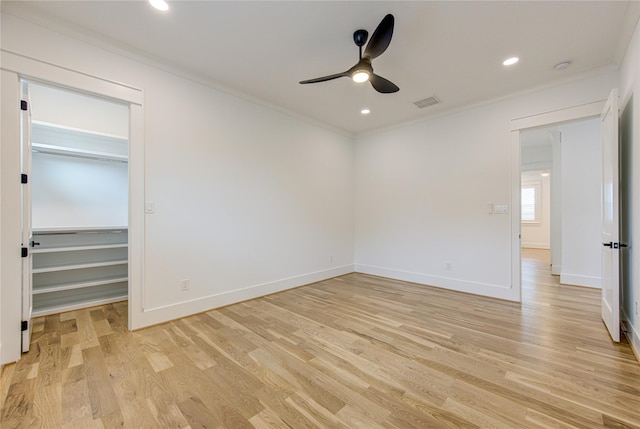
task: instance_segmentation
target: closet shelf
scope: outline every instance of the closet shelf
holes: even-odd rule
[[[124,259],[120,260],[77,264],[65,265],[58,265],[45,267],[33,268],[31,273],[35,274],[51,272],[77,270],[81,269],[102,267],[120,265],[128,264],[128,259]]]
[[[92,250],[108,249],[121,248],[127,248],[129,244],[125,243],[118,243],[116,244],[103,244],[75,246],[71,245],[67,246],[49,247],[45,247],[43,248],[39,247],[35,247],[31,249],[31,254],[37,254],[59,252],[81,251]]]
[[[128,156],[118,154],[67,147],[47,144],[32,142],[32,148],[34,152],[75,157],[95,159],[98,160],[106,160],[124,162],[128,162]]]
[[[116,302],[125,301],[129,298],[127,294],[120,294],[120,295],[104,298],[90,300],[74,303],[63,305],[42,306],[37,308],[33,308],[32,317],[37,317],[69,311],[89,307],[107,304]]]
[[[57,235],[65,233],[68,234],[82,233],[101,232],[120,233],[128,230],[128,226],[87,226],[85,227],[36,227],[32,228],[33,233],[39,235]]]
[[[128,281],[128,276],[123,277],[116,277],[100,279],[92,281],[85,281],[81,282],[71,283],[56,285],[50,285],[35,287],[31,290],[34,295],[61,291],[87,288],[104,285],[124,282]]]

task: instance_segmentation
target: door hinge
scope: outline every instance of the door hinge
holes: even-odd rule
[[[26,247],[21,247],[21,257],[28,257],[29,255],[28,248]]]
[[[28,102],[25,100],[21,100],[20,105],[21,110],[23,111],[27,111],[28,109]]]
[[[27,184],[28,182],[28,175],[26,174],[21,174],[21,184]]]
[[[27,331],[28,329],[28,321],[21,321],[21,332]]]

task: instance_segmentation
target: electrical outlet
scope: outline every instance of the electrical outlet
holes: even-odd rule
[[[334,259],[333,255],[330,255],[329,258],[329,262],[332,263]]]
[[[446,262],[445,263],[445,267],[446,271],[452,271],[452,262],[448,261]]]
[[[190,286],[189,279],[182,279],[180,283],[180,290],[183,291],[188,291]]]

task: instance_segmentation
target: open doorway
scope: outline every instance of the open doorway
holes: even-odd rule
[[[535,295],[534,285],[542,283],[555,285],[564,284],[600,288],[601,172],[600,119],[594,118],[573,121],[540,128],[525,130],[520,133],[521,173],[521,264],[523,301]]]
[[[0,351],[0,360],[2,364],[18,361],[21,356],[21,345],[24,341],[23,329],[31,323],[22,305],[24,260],[29,258],[21,257],[26,251],[15,252],[22,242],[24,248],[30,246],[22,234],[21,198],[25,184],[17,178],[24,174],[21,156],[22,119],[28,120],[28,116],[24,114],[21,87],[23,81],[59,89],[69,89],[74,93],[101,100],[114,102],[128,108],[128,209],[128,304],[125,309],[129,330],[141,326],[144,279],[143,271],[144,243],[144,148],[142,136],[142,91],[134,87],[112,82],[87,74],[3,52],[3,66],[0,84],[2,88],[2,167],[0,171],[2,182],[2,205],[0,209],[2,220],[3,236],[1,257],[3,278],[1,307],[2,317],[2,347]]]
[[[28,261],[23,266],[23,320],[30,321],[31,317],[44,316],[97,305],[128,300],[129,261],[128,240],[129,206],[129,108],[127,104],[23,79],[23,110],[27,119],[23,121],[22,144],[23,173],[28,177],[22,188],[23,234],[23,246],[28,249]],[[29,350],[29,328],[23,333],[22,352]]]

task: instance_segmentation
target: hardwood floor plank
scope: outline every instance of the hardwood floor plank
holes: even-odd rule
[[[119,410],[119,405],[113,389],[105,363],[99,347],[86,348],[82,351],[84,361],[86,361],[86,378],[88,390],[88,395],[94,419],[101,418]]]
[[[5,366],[0,377],[1,428],[168,428],[397,428],[640,428],[640,367],[627,343],[613,344],[601,320],[599,290],[562,285],[550,272],[548,252],[524,250],[523,255],[523,304],[513,303],[361,274],[351,274],[211,311],[134,332],[127,332],[127,303],[122,302],[33,319],[32,349],[16,364]]]
[[[10,364],[3,366],[0,372],[0,411],[4,408],[5,401],[6,401],[13,376],[17,366],[16,364]]]
[[[193,396],[177,404],[179,408],[192,429],[199,429],[218,428],[222,427],[220,423],[209,411],[200,398]]]
[[[61,409],[62,413],[61,418],[63,425],[70,425],[75,421],[79,421],[93,415],[92,414],[89,398],[87,383],[85,379],[79,379],[75,380],[70,380],[62,386],[62,398]]]
[[[57,384],[49,385],[39,388],[35,391],[33,413],[34,419],[32,423],[32,427],[49,427],[53,428],[62,426],[62,386],[58,382]]]
[[[119,403],[123,418],[126,422],[126,426],[134,428],[148,428],[158,427],[159,423],[151,413],[144,395],[146,388],[139,385],[138,377],[130,377],[123,380],[117,381],[113,384],[113,388]],[[81,428],[82,426],[76,426]]]
[[[259,429],[291,429],[291,427],[280,419],[275,413],[268,409],[264,409],[264,410],[252,417],[250,421],[254,428]]]

